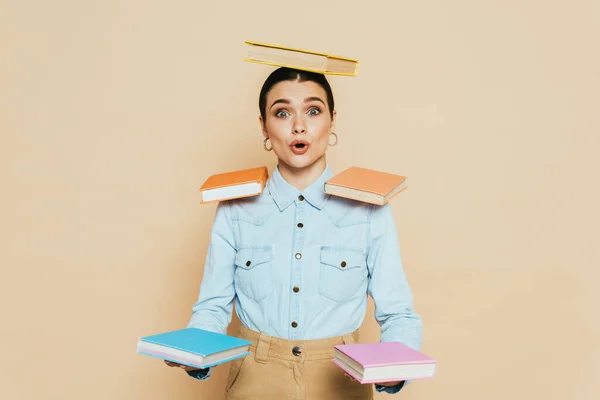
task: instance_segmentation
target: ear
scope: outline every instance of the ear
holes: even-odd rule
[[[268,138],[268,133],[266,130],[265,122],[264,121],[262,117],[262,116],[259,115],[258,119],[261,126],[261,130],[264,137],[267,138]]]
[[[332,132],[335,132],[335,125],[336,117],[337,113],[335,109],[332,114],[333,114],[332,117],[330,128]]]

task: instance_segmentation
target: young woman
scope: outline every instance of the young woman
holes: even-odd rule
[[[381,341],[399,341],[418,349],[422,338],[421,318],[414,311],[411,291],[403,270],[395,223],[389,205],[379,206],[327,195],[323,192],[324,182],[334,174],[326,162],[326,150],[339,140],[334,131],[336,113],[332,91],[324,75],[280,67],[266,79],[259,97],[260,123],[264,137],[263,148],[277,155],[277,164],[261,196],[219,202],[213,224],[199,297],[188,325],[225,334],[231,320],[234,301],[241,326],[238,336],[252,341],[249,356],[231,362],[226,390],[226,399],[254,399],[269,400],[292,399],[373,399],[373,389],[396,394],[406,382],[390,382],[373,385],[361,384],[350,378],[332,362],[334,345],[359,342],[358,329],[363,321],[367,305],[367,295],[371,295],[375,304],[375,316],[381,327]],[[180,366],[197,379],[210,378],[210,369],[199,370],[168,362],[172,366]]]

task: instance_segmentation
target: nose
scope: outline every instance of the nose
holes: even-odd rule
[[[293,128],[293,133],[296,134],[302,134],[306,133],[306,126],[302,118],[296,118]]]

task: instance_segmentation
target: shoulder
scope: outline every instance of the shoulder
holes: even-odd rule
[[[377,236],[385,232],[395,225],[395,221],[390,204],[379,205],[338,197],[334,196],[330,196],[324,209],[334,224],[339,227],[362,224],[367,224],[372,235]]]
[[[275,205],[268,190],[264,190],[260,195],[235,199],[227,200],[219,203],[219,207],[225,208],[233,221],[243,221],[258,225],[263,224],[273,213]]]
[[[369,223],[371,216],[373,205],[368,203],[330,195],[325,205],[324,210],[334,224],[339,227],[353,225]]]

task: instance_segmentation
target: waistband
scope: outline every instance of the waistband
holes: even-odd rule
[[[249,347],[249,351],[255,355],[256,361],[265,363],[268,356],[291,361],[302,362],[312,360],[334,359],[334,351],[333,346],[337,345],[359,343],[359,330],[344,335],[321,339],[307,340],[290,340],[276,337],[257,332],[248,328],[242,324],[239,331],[239,336],[243,339],[253,342]]]

